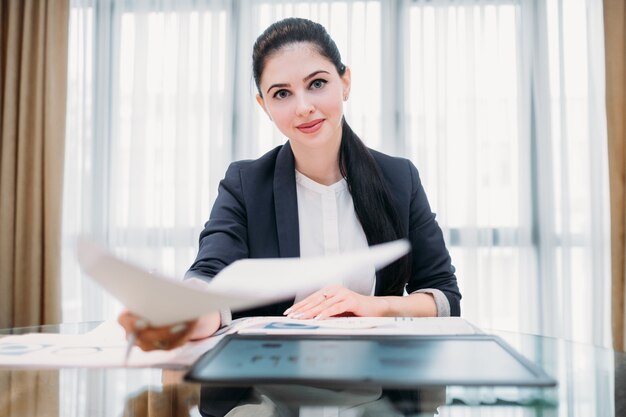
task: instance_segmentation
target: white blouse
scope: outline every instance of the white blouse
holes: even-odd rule
[[[368,247],[366,236],[354,210],[353,201],[345,179],[328,186],[316,182],[296,170],[296,180],[299,226],[300,257],[306,257],[331,255]],[[373,268],[368,268],[337,283],[351,290],[364,295],[374,295],[376,275]],[[297,302],[311,293],[297,293],[296,300]]]

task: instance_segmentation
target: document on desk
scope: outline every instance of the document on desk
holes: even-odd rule
[[[161,326],[191,320],[213,311],[222,309],[241,310],[292,298],[299,291],[315,290],[350,277],[361,274],[370,274],[403,256],[411,249],[407,240],[399,240],[333,256],[300,258],[245,259],[234,262],[225,268],[207,284],[200,287],[186,281],[175,280],[147,270],[117,258],[100,246],[86,239],[80,239],[77,248],[79,263],[85,272],[131,311],[147,320],[152,326]]]
[[[459,317],[426,317],[422,318],[412,317],[344,317],[321,320],[297,320],[284,317],[252,317],[237,325],[236,332],[240,334],[289,335],[375,335],[379,336],[392,335],[410,335],[423,336],[444,335],[448,336],[455,335],[463,335],[484,334],[480,329],[464,319]]]
[[[161,350],[146,352],[135,346],[126,363],[126,342],[124,330],[114,319],[103,323],[95,329],[88,333],[79,335],[34,333],[19,335],[13,335],[0,338],[0,367],[23,368],[61,368],[76,367],[97,368],[146,367],[169,368],[186,368],[205,352],[212,349],[229,331],[197,342],[190,342],[181,347],[168,351]]]

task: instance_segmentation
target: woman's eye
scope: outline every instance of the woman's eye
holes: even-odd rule
[[[327,82],[326,80],[320,79],[316,79],[311,83],[310,87],[314,89],[319,89],[323,87]]]
[[[289,94],[290,93],[286,90],[278,90],[274,95],[275,98],[282,99],[286,98]]]

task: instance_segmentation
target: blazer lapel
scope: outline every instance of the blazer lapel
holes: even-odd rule
[[[274,198],[280,257],[300,257],[299,238],[299,228],[296,185],[295,178],[295,167],[294,156],[288,141],[281,149],[277,155],[274,174]]]

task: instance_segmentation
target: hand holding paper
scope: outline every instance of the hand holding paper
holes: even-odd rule
[[[410,245],[405,239],[370,247],[366,249],[326,257],[261,259],[244,259],[233,263],[216,275],[211,282],[202,288],[168,278],[157,273],[152,274],[142,268],[116,258],[100,246],[86,239],[80,239],[77,248],[79,261],[84,271],[132,312],[145,319],[153,326],[161,326],[193,320],[210,312],[222,309],[241,310],[275,302],[293,297],[297,291],[309,289],[313,290],[351,275],[367,266],[378,270],[409,252]]]

